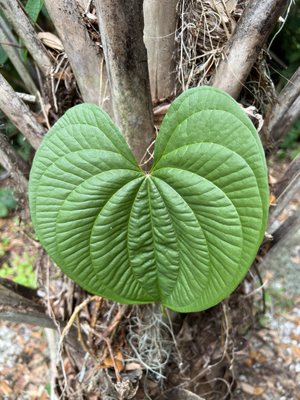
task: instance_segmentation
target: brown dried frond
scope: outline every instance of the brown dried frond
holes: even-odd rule
[[[181,0],[178,5],[178,20],[176,33],[177,51],[176,57],[177,61],[177,69],[178,91],[185,90],[191,87],[209,84],[210,79],[219,64],[223,50],[239,19],[245,7],[246,0],[189,0],[191,1]]]

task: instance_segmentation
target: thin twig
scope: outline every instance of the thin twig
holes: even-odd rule
[[[50,129],[51,126],[50,125],[47,112],[46,111],[44,102],[42,97],[41,96],[40,92],[38,90],[37,94],[39,99],[39,103],[40,103],[43,115],[48,129]]]
[[[91,302],[96,300],[97,298],[98,300],[98,296],[93,296],[86,299],[80,304],[77,306],[76,307],[67,324],[62,331],[59,343],[59,348],[61,348],[64,338],[68,333],[70,329],[75,321],[77,316],[83,308]]]
[[[227,43],[225,51],[225,56],[223,60],[216,71],[213,81],[213,85],[226,91],[234,97],[238,97],[243,84],[248,76],[263,46],[272,30],[276,24],[287,3],[287,0],[251,0],[248,4],[233,34]]]
[[[51,19],[54,23],[58,34],[62,42],[80,91],[84,101],[97,104],[102,104],[102,100],[104,96],[102,92],[99,92],[100,68],[102,60],[101,54],[95,44],[90,37],[86,27],[83,21],[81,13],[76,1],[65,1],[62,8],[62,0],[45,0],[45,4],[49,13]],[[103,73],[106,74],[105,68]],[[106,80],[106,76],[103,78]]]
[[[16,184],[16,189],[18,193],[23,193],[23,195],[26,195],[28,187],[28,182],[26,176],[29,172],[29,167],[23,159],[21,159],[14,149],[8,142],[6,136],[0,132],[0,164],[10,173],[14,180]]]

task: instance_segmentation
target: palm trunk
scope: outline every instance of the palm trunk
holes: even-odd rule
[[[174,94],[175,86],[175,69],[176,67],[174,58],[176,19],[176,7],[179,0],[146,0],[144,3],[144,16],[145,22],[144,35],[144,39],[147,50],[152,99],[154,103],[160,102],[170,97]]]
[[[45,0],[45,4],[62,42],[67,55],[84,101],[96,104],[110,112],[110,96],[107,84],[106,70],[100,48],[94,43],[90,37],[87,29],[82,20],[79,9],[75,1],[71,0]]]
[[[233,34],[229,40],[223,55],[223,59],[216,72],[213,82],[213,86],[223,89],[235,98],[237,98],[260,52],[282,13],[289,2],[286,0],[254,0],[249,2]]]
[[[98,17],[109,82],[111,90],[114,117],[123,134],[136,157],[137,161],[141,161],[153,139],[153,117],[146,49],[143,40],[143,31],[144,27],[143,14],[143,0],[129,0],[122,2],[115,0],[97,0]]]
[[[53,63],[41,41],[39,40],[31,22],[25,13],[22,4],[17,0],[0,0],[0,7],[8,21],[9,21],[18,35],[23,41],[26,47],[34,60],[44,75],[45,76],[49,76],[53,67]]]

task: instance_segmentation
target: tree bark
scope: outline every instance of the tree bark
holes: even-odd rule
[[[300,175],[300,154],[298,154],[298,155],[289,165],[283,176],[280,178],[272,192],[275,196],[277,198],[284,192],[289,185],[291,185],[295,178]]]
[[[0,40],[2,43],[1,45],[5,51],[8,57],[12,63],[26,87],[29,92],[36,95],[37,89],[35,84],[28,71],[22,61],[20,55],[19,50],[12,45],[18,45],[17,41],[7,25],[4,19],[0,16]],[[6,44],[3,43],[10,43]]]
[[[62,329],[66,326],[66,322],[57,320],[56,323],[46,314],[46,311],[39,298],[35,290],[25,286],[16,283],[7,279],[0,278],[0,319],[18,323],[22,323],[34,325],[45,328],[56,330],[58,325]],[[65,338],[65,341],[67,345],[71,346],[74,352],[80,354],[82,358],[85,354],[77,337],[77,333],[76,329],[73,325],[69,330]]]
[[[9,172],[13,179],[16,185],[17,192],[25,194],[27,193],[28,184],[27,177],[29,173],[29,167],[22,158],[21,159],[14,149],[8,142],[5,136],[0,132],[0,163],[4,168],[5,170]]]
[[[300,93],[300,66],[280,93],[275,104],[272,107],[266,117],[263,129],[263,134],[267,142],[276,142],[283,138],[300,116],[300,103],[299,99]]]
[[[285,109],[285,105],[282,105],[282,112],[278,108],[278,113],[281,113],[280,118],[274,115],[274,124],[271,121],[268,128],[267,138],[268,142],[267,141],[267,146],[271,146],[281,141],[285,136],[289,132],[300,117],[300,96],[294,102],[289,109]]]
[[[300,209],[298,209],[298,210],[279,226],[279,227],[273,234],[273,239],[271,242],[271,247],[275,246],[279,241],[287,236],[291,231],[295,232],[299,229],[300,223]]]
[[[248,75],[260,52],[272,30],[276,24],[285,7],[289,4],[288,0],[254,0],[248,2],[248,5],[239,21],[235,31],[228,41],[223,58],[217,70],[212,83],[214,86],[224,90],[235,98],[237,98]]]
[[[273,239],[270,243],[270,247],[267,254],[262,259],[257,266],[258,269],[270,269],[270,270],[274,268],[274,260],[276,264],[278,260],[282,260],[282,254],[284,249],[291,249],[291,241],[294,241],[295,236],[299,230],[300,218],[300,211],[299,209],[291,216],[276,229],[273,234]],[[282,265],[283,269],[286,266]]]
[[[128,0],[124,1],[114,0],[97,0],[99,22],[109,82],[111,89],[113,110],[115,119],[139,163],[153,140],[153,117],[146,49],[143,40],[143,0]]]
[[[300,153],[290,164],[284,174],[275,187],[273,194],[275,195],[277,204],[270,209],[269,225],[267,230],[268,232],[281,237],[282,235],[280,228],[281,227],[277,228],[278,223],[276,221],[279,216],[284,210],[291,200],[292,200],[296,197],[300,190]],[[293,220],[294,216],[288,218],[290,221],[284,223],[287,228],[292,224],[294,224]],[[284,233],[285,231],[286,227],[282,227]],[[276,235],[277,230],[280,233]]]
[[[45,311],[42,305],[38,303],[38,298],[34,290],[25,287],[5,279],[0,278],[0,319],[21,323],[26,323],[54,329],[56,329],[56,326],[50,317],[46,315]]]
[[[22,101],[13,89],[3,77],[0,73],[0,108],[19,130],[24,136],[32,146],[33,148],[37,149],[40,143],[45,132],[45,130],[37,121],[35,117],[24,102]]]
[[[62,42],[83,98],[84,102],[95,103],[110,112],[110,96],[105,67],[103,64],[103,59],[100,53],[100,48],[97,49],[95,44],[92,41],[84,24],[79,10],[75,0],[45,0],[45,4],[59,36]]]
[[[277,229],[276,222],[277,219],[287,206],[296,196],[300,191],[300,174],[298,174],[290,183],[286,188],[285,190],[276,201],[276,206],[272,207],[270,211],[269,222],[267,231],[271,234]]]
[[[152,99],[155,102],[159,102],[169,97],[174,93],[175,87],[175,63],[173,56],[175,45],[176,15],[176,7],[179,0],[144,0],[144,18],[145,22],[144,35],[144,39],[148,55],[148,66],[149,70]]]
[[[31,22],[25,13],[21,4],[18,0],[0,0],[0,7],[4,14],[7,19],[13,27],[16,32],[25,45],[32,57],[44,75],[47,76],[51,73],[52,67],[52,62],[45,48],[41,42],[38,38],[34,29]]]

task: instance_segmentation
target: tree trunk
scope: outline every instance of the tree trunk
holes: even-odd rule
[[[54,329],[56,329],[56,326],[50,317],[46,315],[44,307],[39,303],[39,299],[35,291],[31,289],[4,279],[0,278],[0,296],[1,300],[0,307],[0,319],[8,320],[13,322],[26,323]]]
[[[0,319],[1,319],[13,322],[35,325],[45,328],[57,330],[57,326],[64,328],[67,324],[63,321],[56,321],[56,324],[46,313],[46,311],[39,298],[35,290],[22,285],[18,284],[6,279],[0,278]],[[77,330],[72,326],[67,335],[66,340],[67,344],[73,348],[73,350],[83,356],[83,351],[77,338]]]
[[[141,161],[152,141],[154,132],[152,106],[147,61],[147,54],[143,39],[143,30],[144,26],[143,15],[143,0],[129,0],[121,2],[117,0],[97,0],[99,23],[109,82],[111,90],[114,117],[139,163]]]
[[[0,38],[1,44],[7,55],[14,66],[20,77],[24,83],[26,87],[29,92],[35,95],[37,94],[37,89],[35,84],[24,64],[21,59],[20,54],[20,49],[17,48],[18,44],[15,38],[10,29],[7,25],[4,19],[0,16]],[[2,44],[6,42],[8,44]]]
[[[12,177],[15,182],[18,193],[22,193],[26,195],[27,193],[28,183],[27,178],[29,174],[29,165],[24,161],[20,157],[16,152],[13,147],[9,144],[6,137],[0,131],[0,163],[4,168],[4,169],[10,173]]]
[[[280,93],[275,103],[266,117],[263,129],[263,133],[265,138],[268,143],[277,142],[283,138],[300,116],[300,103],[299,99],[300,93],[300,66]]]
[[[49,56],[47,51],[41,42],[38,38],[34,29],[31,22],[27,16],[24,11],[21,3],[17,0],[0,0],[0,7],[3,12],[5,16],[12,25],[19,36],[23,41],[26,47],[34,60],[42,72],[45,76],[49,76],[51,72],[53,66],[52,61]]]
[[[270,243],[270,247],[268,250],[268,252],[259,263],[258,268],[264,271],[268,270],[270,271],[274,271],[274,263],[278,265],[278,259],[283,264],[281,260],[282,260],[283,255],[286,251],[286,249],[290,249],[292,248],[291,244],[298,236],[300,220],[300,210],[298,209],[297,211],[278,227],[273,234],[273,239]],[[282,270],[281,276],[285,278],[286,275],[284,267],[288,267],[289,266],[282,265]],[[278,274],[278,268],[276,273]]]
[[[175,68],[176,68],[174,56],[176,21],[176,7],[179,0],[144,0],[144,16],[145,22],[144,35],[144,39],[147,50],[152,99],[154,103],[160,102],[173,95],[175,88]]]
[[[278,227],[276,222],[279,216],[293,199],[295,199],[297,194],[300,193],[300,174],[298,173],[295,177],[289,184],[286,188],[276,200],[276,205],[271,208],[270,211],[269,222],[268,233],[272,234]]]
[[[298,209],[293,215],[289,216],[287,220],[285,220],[273,234],[273,238],[271,242],[271,247],[272,247],[278,244],[282,239],[286,239],[287,235],[288,235],[292,232],[295,233],[299,230],[300,224],[300,209]]]
[[[105,67],[101,52],[100,47],[97,48],[90,37],[87,29],[83,22],[79,9],[74,0],[45,0],[45,4],[64,47],[84,101],[97,104],[110,112],[110,97]]]
[[[274,123],[270,122],[269,126],[267,127],[268,131],[266,132],[267,138],[268,147],[276,145],[283,140],[285,136],[291,129],[300,117],[300,97],[298,97],[289,108],[284,104],[278,104],[278,114],[274,116],[275,118]],[[280,94],[280,99],[282,98]]]
[[[277,199],[283,192],[285,192],[288,186],[293,185],[293,181],[300,175],[300,154],[298,154],[298,155],[290,164],[286,170],[284,174],[276,184],[274,190],[273,188],[273,193]]]
[[[33,148],[37,149],[40,143],[45,132],[45,129],[37,122],[36,118],[23,101],[19,97],[13,89],[3,77],[0,73],[0,108],[19,130],[24,136],[32,146]]]
[[[237,98],[260,52],[284,9],[289,4],[288,0],[254,0],[249,2],[233,34],[228,42],[221,62],[216,72],[213,82],[213,86],[217,87],[224,90],[229,93],[232,97]]]

